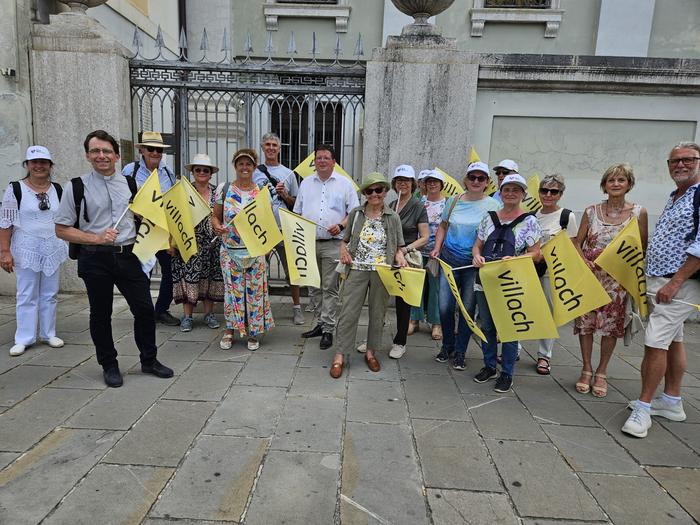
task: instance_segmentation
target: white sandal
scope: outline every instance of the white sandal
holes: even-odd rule
[[[220,348],[224,350],[228,350],[231,349],[233,342],[233,334],[225,333],[222,337],[219,344]]]

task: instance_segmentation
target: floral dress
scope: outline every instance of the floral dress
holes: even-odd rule
[[[255,198],[260,190],[256,185],[250,192],[243,191],[233,184],[227,184],[223,189],[219,202],[223,207],[223,223],[229,225],[225,240],[220,249],[221,266],[225,285],[224,312],[227,330],[238,330],[241,336],[255,337],[271,329],[274,325],[269,297],[266,260],[264,256],[254,257],[250,256],[235,228],[231,223],[239,211]]]
[[[592,271],[612,300],[611,302],[576,319],[574,329],[574,334],[589,335],[596,333],[605,336],[620,338],[624,337],[627,293],[621,285],[603,270],[597,268]],[[585,210],[589,223],[588,231],[581,250],[586,260],[593,262],[621,230],[626,226],[633,216],[639,218],[641,206],[634,204],[630,217],[621,224],[607,224],[602,219],[601,204],[589,207]]]
[[[386,254],[387,244],[386,233],[381,217],[377,218],[367,218],[359,235],[359,240],[358,244],[351,268],[355,270],[368,271],[374,271],[377,264],[386,264]]]
[[[205,300],[220,302],[224,301],[224,284],[220,261],[220,238],[214,233],[211,222],[211,216],[200,222],[195,228],[195,235],[198,251],[186,264],[179,254],[173,257],[172,262],[173,287],[174,303],[179,304],[185,303],[195,305],[198,301]],[[216,202],[215,187],[209,183],[209,204],[212,209]]]

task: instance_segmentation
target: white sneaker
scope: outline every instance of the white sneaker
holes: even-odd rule
[[[635,403],[635,407],[627,420],[621,430],[625,433],[640,438],[646,437],[649,429],[652,425],[651,414],[643,408],[638,406]]]
[[[398,359],[402,357],[405,353],[406,351],[406,347],[405,345],[393,344],[391,349],[389,353],[389,357],[394,359]]]
[[[259,349],[260,345],[259,341],[255,338],[250,337],[252,338],[248,338],[247,345],[247,347],[249,351],[255,351]]]
[[[361,353],[365,353],[367,350],[367,343],[365,342],[363,342],[356,348],[357,352]]]
[[[298,308],[293,308],[293,323],[296,325],[301,325],[305,324],[305,320],[304,315],[301,308],[300,307]]]
[[[668,403],[662,396],[657,396],[651,400],[651,408],[650,415],[663,417],[669,420],[679,422],[685,421],[686,417],[683,406],[682,400],[675,404]],[[633,410],[636,405],[636,400],[628,402],[628,408]]]
[[[62,339],[55,336],[49,338],[46,342],[50,347],[55,348],[59,348],[63,347],[65,343]]]
[[[12,346],[9,352],[10,357],[11,356],[17,356],[21,355],[25,352],[26,346],[21,344],[17,344],[13,346]]]

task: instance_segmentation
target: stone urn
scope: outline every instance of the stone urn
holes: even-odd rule
[[[428,22],[429,18],[443,12],[453,4],[454,0],[392,0],[392,2],[399,11],[414,18],[414,23],[404,27],[402,31],[402,35],[439,35],[439,31],[433,25]]]
[[[59,0],[64,4],[68,5],[73,13],[85,13],[86,9],[89,8],[96,7],[105,3],[108,0]]]

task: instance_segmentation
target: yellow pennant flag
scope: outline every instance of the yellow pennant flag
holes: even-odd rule
[[[129,205],[130,210],[134,213],[148,219],[160,228],[167,231],[168,229],[168,224],[163,207],[163,198],[157,172],[158,171],[154,169],[134,197],[132,202]]]
[[[211,209],[208,204],[187,178],[182,178],[181,181],[188,197],[188,202],[191,212],[193,224],[197,225],[211,214]]]
[[[468,164],[481,161],[480,157],[479,156],[474,147],[473,145],[470,150],[468,160]]]
[[[630,295],[636,304],[642,317],[646,317],[648,313],[648,302],[646,294],[646,280],[644,268],[644,253],[642,247],[640,231],[636,217],[632,217],[630,221],[618,234],[596,259],[595,263],[623,286]]]
[[[441,173],[445,179],[442,191],[442,195],[446,198],[453,196],[459,195],[463,193],[464,189],[461,184],[444,171],[437,167],[435,167],[435,170]]]
[[[528,187],[527,194],[521,203],[521,208],[523,211],[535,213],[543,207],[539,199],[539,189],[540,181],[539,177],[536,173],[527,180],[527,185]]]
[[[133,248],[133,252],[143,264],[149,261],[158,251],[168,249],[169,247],[169,232],[159,227],[147,218],[143,218],[139,227]]]
[[[482,341],[486,342],[487,340],[483,333],[470,316],[465,307],[462,301],[460,292],[453,275],[452,268],[442,260],[438,259],[440,265],[461,312],[468,326],[474,334],[476,334]]]
[[[492,317],[501,341],[505,342],[538,339],[559,338],[554,320],[548,308],[544,307],[547,303],[531,257],[521,256],[487,263],[478,271]]]
[[[194,229],[194,225],[191,214],[191,208],[188,201],[188,195],[181,181],[179,181],[163,195],[163,205],[167,220],[169,233],[174,239],[181,256],[184,262],[188,262],[191,257],[197,253],[197,246]]]
[[[416,307],[420,306],[425,278],[425,270],[416,268],[393,268],[389,266],[377,265],[376,270],[389,295],[401,297],[406,303]]]
[[[577,317],[609,303],[611,299],[598,280],[588,267],[574,246],[566,231],[562,230],[556,235],[543,245],[541,249],[547,263],[551,294],[554,320],[557,326],[562,326]]]
[[[283,238],[277,226],[272,209],[270,193],[265,185],[252,201],[245,206],[236,216],[233,221],[235,227],[249,253],[253,257],[264,255],[270,252]]]
[[[320,274],[316,258],[316,224],[304,218],[280,207],[280,223],[285,246],[285,250],[289,273],[290,283],[294,285],[309,286],[320,288]]]
[[[495,181],[490,177],[489,176],[488,184],[486,190],[485,189],[485,194],[489,196],[493,196],[498,190],[498,187]]]
[[[299,175],[303,179],[315,172],[315,166],[314,162],[315,152],[312,151],[293,171]],[[353,185],[355,191],[359,191],[359,187],[351,176],[337,163],[334,168],[334,172],[346,177]]]

